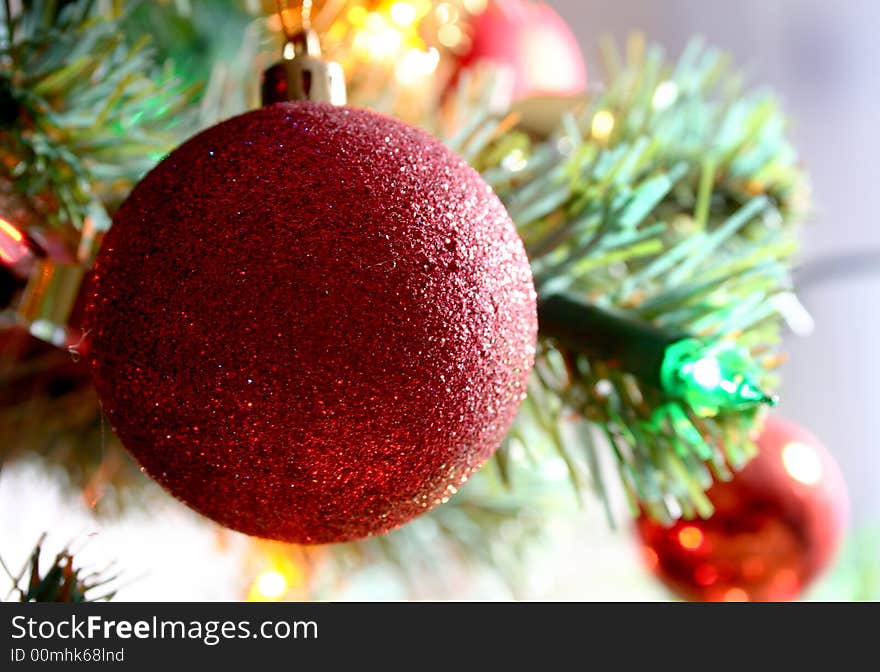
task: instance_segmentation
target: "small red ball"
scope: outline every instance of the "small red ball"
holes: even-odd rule
[[[686,599],[696,601],[785,601],[797,599],[808,585],[830,562],[842,538],[848,513],[848,500],[844,482],[836,463],[816,437],[798,426],[776,417],[769,417],[758,440],[759,454],[729,482],[717,482],[707,493],[716,511],[708,520],[680,521],[667,529],[644,515],[638,520],[637,529],[644,544],[649,566],[672,591]]]
[[[469,67],[481,62],[488,62],[508,68],[513,77],[513,101],[529,96],[546,95],[576,95],[586,91],[587,79],[584,59],[577,41],[568,25],[550,5],[525,0],[491,0],[485,10],[472,19],[470,47],[458,58],[460,67]]]
[[[396,120],[367,111],[313,103],[281,103],[243,114],[204,131],[178,148],[145,177],[119,211],[99,253],[88,317],[91,368],[110,424],[150,476],[202,514],[247,534],[300,543],[339,542],[387,531],[447,500],[490,455],[504,436],[525,393],[537,331],[535,293],[525,250],[503,205],[477,173],[435,139]]]

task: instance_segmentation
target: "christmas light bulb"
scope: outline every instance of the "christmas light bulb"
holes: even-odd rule
[[[711,417],[723,410],[743,410],[761,404],[776,405],[776,397],[765,394],[755,381],[755,367],[748,353],[733,342],[721,341],[708,345],[696,339],[687,338],[674,342],[667,347],[661,367],[661,385],[670,396],[684,400],[700,416]]]
[[[777,400],[763,391],[757,383],[761,370],[747,350],[730,340],[714,340],[708,343],[680,331],[663,328],[611,309],[594,305],[577,296],[552,293],[540,298],[538,310],[541,332],[568,348],[605,362],[640,379],[650,385],[658,387],[672,400],[682,402],[701,417],[711,417],[724,410],[746,410],[761,404],[775,405]],[[673,403],[658,407],[656,422],[670,421],[682,432],[696,432],[683,412]]]

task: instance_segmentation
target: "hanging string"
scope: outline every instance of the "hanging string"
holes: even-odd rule
[[[300,30],[308,30],[311,26],[311,13],[313,0],[302,0],[300,8],[301,19],[299,28],[295,25],[288,23],[287,18],[292,11],[289,6],[289,3],[276,0],[276,8],[285,37],[287,42],[292,42]]]
[[[302,0],[301,15],[303,29],[309,29],[311,26],[311,12],[313,0]]]

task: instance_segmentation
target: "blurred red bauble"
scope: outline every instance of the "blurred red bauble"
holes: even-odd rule
[[[472,19],[470,47],[460,56],[459,65],[465,68],[484,62],[507,67],[512,75],[513,101],[529,96],[556,95],[568,96],[584,93],[587,81],[584,59],[576,39],[568,25],[549,5],[528,0],[490,0],[485,10]]]
[[[279,103],[227,120],[184,143],[143,179],[117,214],[96,261],[92,297],[87,313],[90,338],[89,359],[109,422],[149,475],[199,512],[231,528],[257,536],[302,543],[338,542],[387,531],[447,500],[496,449],[523,398],[537,331],[535,291],[523,246],[505,208],[478,174],[431,136],[397,121],[371,112],[316,103]]]
[[[758,440],[759,454],[729,482],[717,482],[707,493],[716,511],[708,520],[679,521],[669,529],[643,516],[637,525],[651,569],[673,592],[686,599],[696,601],[785,601],[797,599],[808,585],[830,562],[840,542],[848,513],[848,500],[844,483],[836,463],[818,439],[800,427],[776,417],[769,417]]]

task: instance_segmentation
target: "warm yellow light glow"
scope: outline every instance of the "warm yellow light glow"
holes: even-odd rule
[[[347,28],[344,22],[336,22],[328,29],[327,34],[328,40],[333,41],[338,41],[343,39],[347,32]]]
[[[393,4],[390,9],[390,16],[393,21],[400,26],[405,27],[409,26],[414,23],[417,17],[417,9],[410,3],[401,1]]]
[[[442,45],[451,48],[456,46],[462,41],[463,34],[460,28],[456,24],[447,23],[440,27],[437,34],[438,40]]]
[[[254,577],[247,591],[247,601],[274,601],[296,599],[302,597],[304,587],[309,579],[308,569],[309,565],[305,551],[296,547],[274,542],[260,542],[255,551],[257,553],[256,562],[248,568]]]
[[[790,442],[782,449],[782,459],[784,467],[792,478],[806,485],[812,486],[817,484],[821,481],[823,473],[822,463],[815,449],[808,445],[800,442]]]
[[[273,570],[269,570],[260,574],[256,579],[252,588],[249,598],[253,601],[278,600],[287,591],[288,585],[286,578],[280,572]]]
[[[607,110],[600,110],[594,115],[591,126],[591,134],[597,139],[601,141],[605,141],[609,138],[614,127],[615,121],[613,114]]]
[[[678,534],[678,539],[681,546],[686,549],[690,550],[694,550],[700,547],[703,542],[703,534],[699,529],[693,526],[686,526],[681,529]]]
[[[387,22],[384,16],[377,12],[371,12],[367,14],[365,24],[367,29],[374,32],[378,32],[386,28]]]
[[[455,7],[448,3],[440,3],[435,10],[435,15],[440,23],[451,23],[457,20],[458,16],[458,13]]]
[[[422,51],[418,49],[410,49],[397,64],[395,70],[395,74],[398,81],[402,84],[412,84],[416,82],[421,78],[431,75],[436,69],[439,63],[439,52],[433,47],[426,51]]]
[[[355,6],[350,8],[347,14],[347,18],[352,25],[356,27],[363,26],[366,21],[368,13],[367,9],[362,6]]]
[[[512,172],[518,172],[522,170],[526,167],[528,162],[526,154],[522,149],[516,148],[511,151],[502,159],[501,164],[503,168]]]
[[[396,55],[402,46],[403,36],[401,32],[387,21],[385,17],[376,12],[371,12],[366,16],[364,28],[357,32],[353,45],[355,49],[365,53],[369,59],[378,60],[390,59]]]
[[[472,14],[480,14],[486,9],[487,5],[487,0],[463,0],[462,4],[466,11]]]
[[[16,227],[4,219],[0,217],[0,230],[11,243],[7,245],[7,241],[0,237],[0,261],[6,264],[14,264],[21,260],[27,253],[26,249],[23,244],[24,236]]]
[[[10,238],[16,242],[21,242],[23,239],[23,234],[14,226],[3,218],[0,218],[0,230]]]
[[[748,594],[745,590],[738,588],[729,588],[723,595],[723,601],[728,602],[748,602],[749,598]]]

